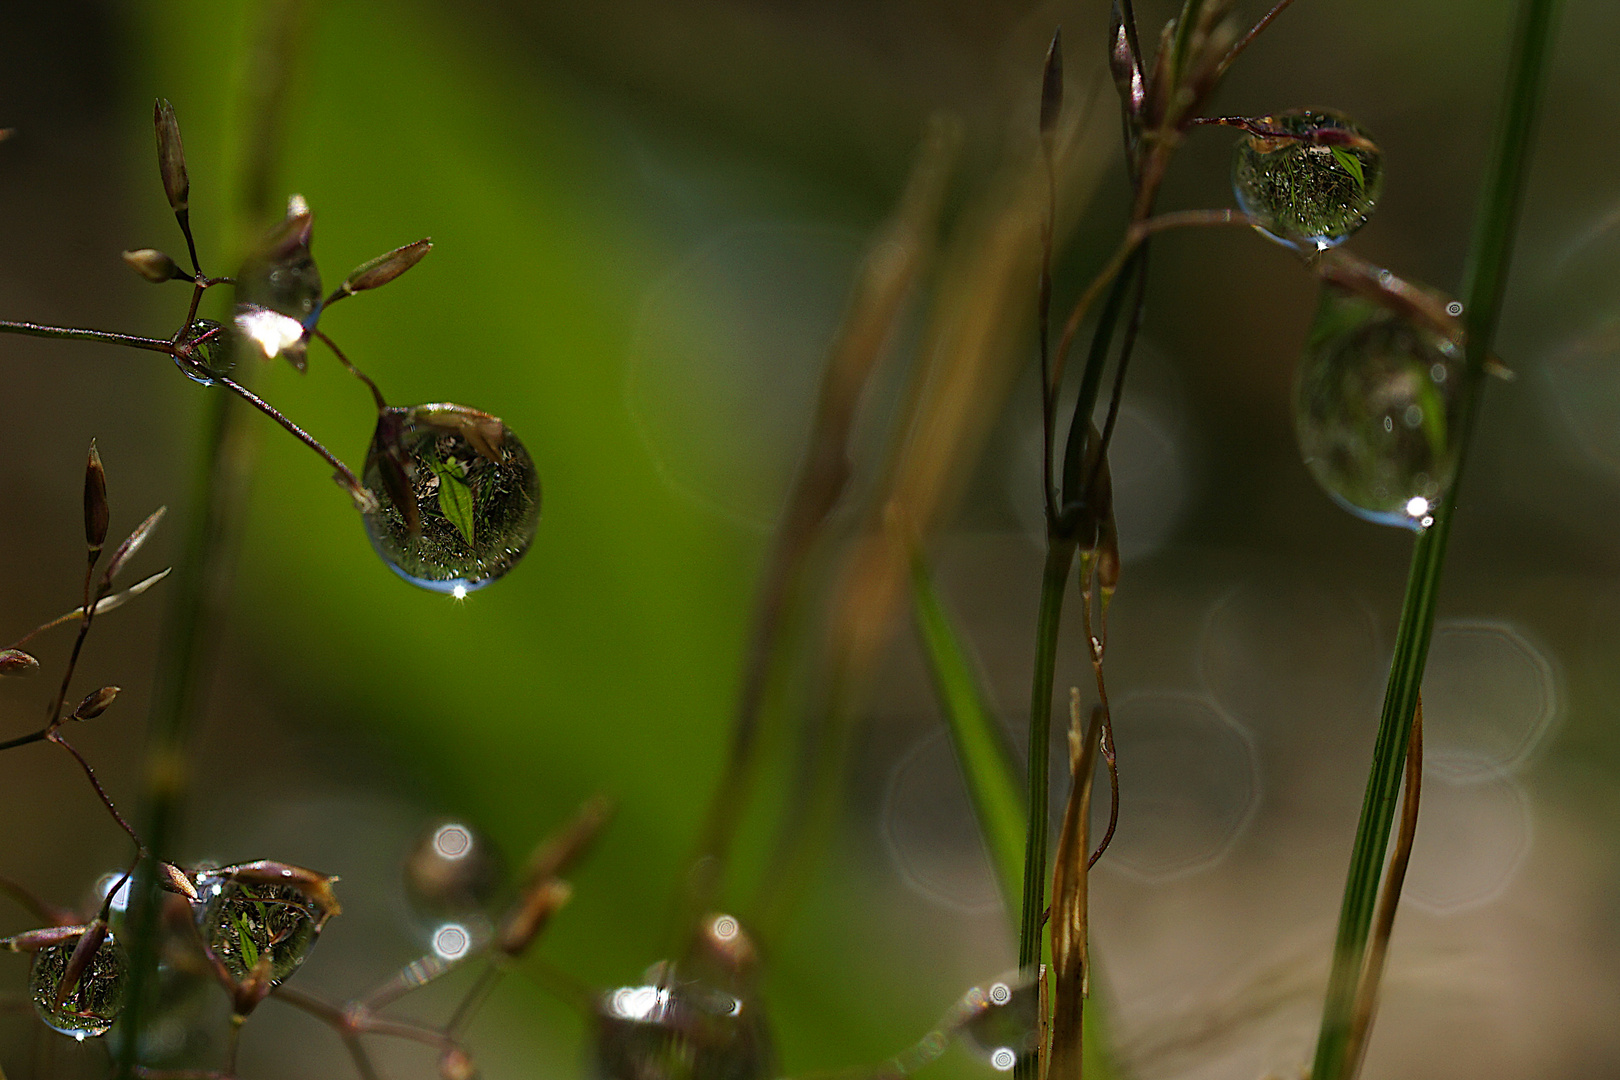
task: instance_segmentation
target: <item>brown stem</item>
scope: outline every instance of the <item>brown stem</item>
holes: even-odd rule
[[[219,376],[218,381],[247,402],[264,413],[313,450],[336,470],[348,490],[353,494],[362,494],[365,490],[358,479],[346,465],[314,438],[264,400],[240,384],[224,376]]]
[[[23,321],[0,320],[0,332],[57,339],[93,341],[173,354],[173,345],[170,341],[120,333],[80,328],[58,327]]]
[[[369,388],[379,411],[387,409],[388,405],[380,390],[372,379],[354,365],[327,335],[319,329],[312,329],[312,334],[326,345],[346,369]]]
[[[145,856],[147,849],[130,824],[121,815],[100,783],[88,761],[56,731],[49,731],[42,737],[47,741],[57,744],[71,754],[81,767],[100,800],[118,825],[128,834],[135,845],[139,854]]]
[[[1219,80],[1242,53],[1271,23],[1275,18],[1291,5],[1294,0],[1281,0],[1265,15],[1240,39],[1231,47],[1216,68],[1215,81]]]

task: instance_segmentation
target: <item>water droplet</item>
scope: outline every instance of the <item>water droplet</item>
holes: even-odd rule
[[[1352,120],[1333,111],[1297,109],[1257,120],[1260,127],[1278,134],[1274,137],[1246,133],[1237,144],[1233,169],[1234,192],[1242,210],[1257,220],[1260,231],[1283,244],[1318,251],[1342,242],[1365,223],[1380,196],[1383,181],[1381,152]]]
[[[379,502],[377,510],[363,514],[366,530],[381,559],[402,578],[424,588],[461,596],[502,576],[525,555],[537,530],[541,501],[539,478],[529,454],[513,432],[498,418],[454,403],[382,410],[367,458],[363,481]]]
[[[123,948],[109,932],[77,983],[58,1006],[55,1001],[59,985],[80,939],[76,937],[38,950],[34,955],[30,972],[30,993],[36,1013],[46,1025],[61,1033],[81,1039],[103,1035],[109,1030],[123,1008],[127,985],[128,960]]]
[[[313,217],[301,196],[291,197],[287,215],[262,242],[258,250],[245,261],[236,278],[237,320],[247,337],[257,342],[267,358],[285,352],[298,367],[303,368],[303,331],[314,326],[323,302],[321,276],[310,251]]]
[[[502,881],[502,860],[484,836],[464,823],[451,821],[435,825],[422,836],[406,859],[404,873],[406,889],[413,906],[424,914],[442,918],[459,918],[482,911]]]
[[[221,324],[211,319],[195,319],[177,345],[174,357],[177,367],[189,378],[203,385],[214,385],[221,376],[229,375],[235,365],[235,344],[229,331]]]
[[[198,888],[206,900],[197,919],[208,947],[236,980],[245,980],[263,955],[269,954],[272,984],[280,984],[300,966],[312,947],[324,921],[324,911],[304,890],[293,884],[267,884],[232,880],[228,875],[203,876]]]
[[[601,996],[596,1004],[591,1073],[600,1080],[763,1080],[775,1073],[774,1044],[765,1012],[755,988],[757,958],[750,938],[732,915],[715,915],[701,923],[689,955],[679,965],[665,960],[649,967],[641,985],[619,987]]]
[[[1295,381],[1295,429],[1304,462],[1318,483],[1346,509],[1373,522],[1420,529],[1452,480],[1458,451],[1453,436],[1460,419],[1462,356],[1455,342],[1370,301],[1326,286]],[[1421,499],[1422,512],[1411,512]]]
[[[1453,300],[1447,303],[1445,309],[1447,314],[1453,317],[1458,317],[1462,315],[1464,308],[1461,302]]]
[[[432,935],[432,947],[435,955],[444,960],[451,961],[457,960],[466,955],[472,946],[472,936],[466,927],[456,923],[446,923],[435,930]]]
[[[947,1016],[943,1027],[957,1035],[963,1043],[999,1071],[1010,1071],[1020,1058],[1033,1053],[1037,1045],[1037,1022],[1038,988],[1034,982],[1011,976],[982,987],[974,987],[968,991]]]

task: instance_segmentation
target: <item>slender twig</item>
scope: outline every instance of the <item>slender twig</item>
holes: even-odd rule
[[[338,473],[345,487],[352,493],[363,493],[365,489],[353,472],[321,443],[264,400],[240,384],[225,376],[217,376],[218,382],[275,421],[314,451]]]
[[[133,828],[120,813],[99,781],[87,760],[56,730],[44,736],[45,740],[59,745],[77,761],[100,800],[118,825],[127,833],[135,845],[138,852],[144,855],[147,849]]]
[[[47,338],[92,341],[172,354],[174,345],[171,341],[135,335],[81,328],[70,328],[44,325],[30,322],[0,320],[0,332]]]
[[[315,329],[310,332],[328,347],[339,361],[352,375],[363,382],[370,390],[379,411],[387,409],[388,405],[380,390],[374,381],[350,361],[329,336],[319,329]]]
[[[1277,4],[1265,15],[1240,39],[1231,47],[1217,67],[1216,72],[1217,79],[1225,73],[1242,53],[1271,23],[1281,13],[1292,4],[1293,0],[1280,0]]]
[[[1430,527],[1419,535],[1415,546],[1368,783],[1351,858],[1312,1073],[1316,1080],[1342,1080],[1350,1063],[1347,1053],[1378,888],[1434,621],[1442,568],[1502,300],[1531,145],[1531,133],[1540,104],[1557,0],[1527,0],[1521,5],[1508,66],[1509,80],[1474,232],[1464,291],[1467,298],[1464,387],[1461,395],[1457,470]]]

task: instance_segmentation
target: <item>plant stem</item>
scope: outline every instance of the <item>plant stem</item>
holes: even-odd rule
[[[0,332],[55,339],[82,340],[121,345],[172,354],[174,347],[170,341],[114,332],[80,328],[58,327],[23,321],[0,320]]]
[[[1341,1080],[1349,1069],[1355,1002],[1376,904],[1379,882],[1403,771],[1403,765],[1434,622],[1439,582],[1462,475],[1477,416],[1479,394],[1500,310],[1530,147],[1531,130],[1539,105],[1556,0],[1525,0],[1520,9],[1509,66],[1509,85],[1486,178],[1486,188],[1476,221],[1466,280],[1466,366],[1456,474],[1430,528],[1421,533],[1416,542],[1377,739],[1344,894],[1332,968],[1312,1072],[1314,1080]]]
[[[1018,961],[1020,970],[1027,976],[1034,976],[1040,963],[1045,902],[1046,860],[1049,825],[1048,792],[1050,729],[1055,660],[1063,600],[1077,546],[1072,541],[1053,539],[1049,544],[1043,576],[1040,607],[1037,624],[1036,651],[1030,713],[1028,757],[1029,796]]]

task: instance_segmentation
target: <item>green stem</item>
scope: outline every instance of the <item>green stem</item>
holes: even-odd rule
[[[1312,1076],[1317,1080],[1339,1080],[1347,1074],[1357,983],[1363,968],[1383,864],[1402,778],[1404,759],[1434,623],[1440,579],[1463,469],[1476,421],[1481,386],[1500,311],[1531,143],[1531,132],[1539,104],[1556,0],[1526,0],[1520,10],[1509,67],[1509,84],[1475,228],[1466,278],[1466,371],[1457,472],[1431,526],[1416,541],[1366,793],[1352,853]]]
[[[1042,952],[1042,919],[1046,903],[1049,757],[1052,693],[1056,652],[1063,600],[1076,549],[1073,542],[1055,539],[1050,541],[1044,570],[1037,628],[1035,667],[1032,685],[1028,755],[1028,782],[1029,790],[1018,962],[1020,970],[1031,976],[1037,972]]]

